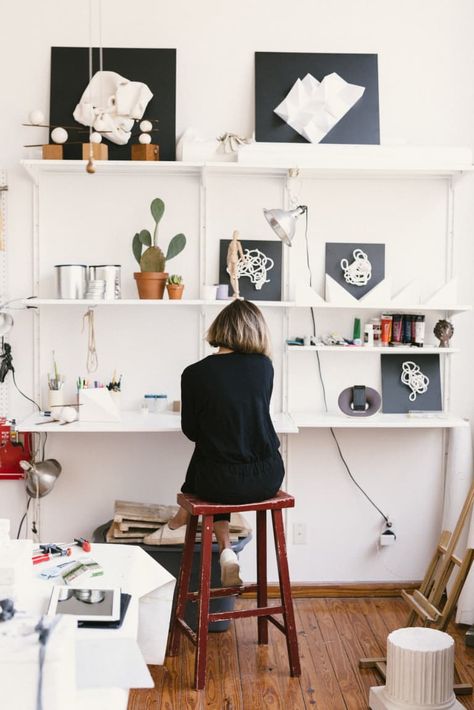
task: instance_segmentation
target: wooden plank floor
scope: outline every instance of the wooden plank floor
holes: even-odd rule
[[[180,656],[166,661],[166,665],[150,667],[156,685],[154,690],[135,690],[130,693],[129,710],[366,710],[370,686],[381,684],[373,670],[359,670],[358,663],[360,656],[385,656],[386,635],[391,631],[404,625],[407,614],[406,606],[400,598],[296,599],[295,606],[302,670],[301,678],[290,678],[284,636],[270,624],[270,645],[257,647],[256,619],[241,619],[232,623],[226,632],[209,635],[206,690],[199,692],[192,690],[193,677],[194,649],[186,639],[182,639]],[[474,650],[464,645],[465,628],[452,624],[449,630],[456,640],[456,660],[464,682],[474,682]],[[474,700],[471,695],[458,698],[464,707],[474,710]],[[253,604],[252,600],[238,600],[237,607],[246,608]]]

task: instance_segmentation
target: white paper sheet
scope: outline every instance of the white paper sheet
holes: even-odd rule
[[[136,641],[128,638],[92,639],[83,640],[78,638],[76,646],[76,675],[78,688],[145,688],[154,687],[154,683]]]
[[[273,111],[296,131],[312,143],[319,143],[329,132],[357,102],[364,94],[365,88],[361,86],[350,84],[334,72],[325,76],[321,82],[316,79],[309,73],[302,79],[297,80],[284,100]]]

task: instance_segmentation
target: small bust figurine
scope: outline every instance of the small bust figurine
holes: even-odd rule
[[[440,340],[439,346],[440,348],[449,347],[449,342],[454,333],[454,329],[453,324],[446,320],[440,319],[436,324],[433,330],[434,334]]]

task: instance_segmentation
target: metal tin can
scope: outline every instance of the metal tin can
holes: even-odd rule
[[[121,265],[91,265],[89,268],[89,281],[105,281],[105,292],[103,297],[107,300],[121,299]]]
[[[62,299],[83,299],[85,295],[86,287],[87,266],[83,264],[59,264],[54,267],[56,271],[57,298]]]

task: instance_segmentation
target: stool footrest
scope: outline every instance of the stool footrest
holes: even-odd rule
[[[176,622],[180,627],[182,632],[184,632],[191,642],[195,645],[197,644],[197,635],[182,618],[176,618]]]
[[[287,630],[286,626],[276,619],[271,615],[270,614],[267,618],[270,622],[284,634],[286,635],[287,634]]]
[[[232,587],[214,588],[210,590],[210,598],[222,597],[239,595],[244,593],[251,592],[258,592],[258,584],[252,584],[250,585],[244,585],[236,587]],[[198,590],[193,592],[188,592],[187,596],[187,600],[195,602],[199,599],[199,594]]]
[[[220,621],[239,618],[258,617],[269,617],[273,614],[282,614],[284,610],[283,606],[269,606],[250,609],[219,612],[213,612],[209,613],[209,621]]]

